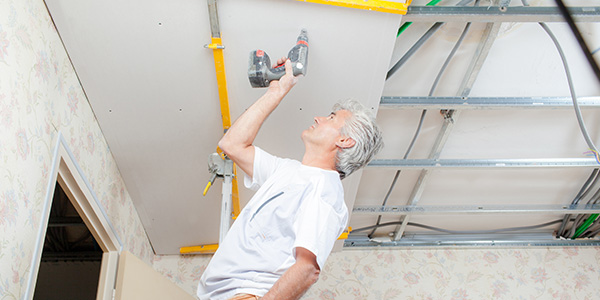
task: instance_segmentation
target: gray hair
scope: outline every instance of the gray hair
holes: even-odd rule
[[[353,99],[350,99],[333,105],[333,111],[346,110],[352,113],[352,116],[346,120],[344,125],[341,129],[341,134],[351,138],[355,141],[355,145],[348,148],[340,148],[337,153],[336,158],[336,169],[342,179],[369,163],[373,158],[383,147],[382,133],[375,121],[373,115],[359,102]]]

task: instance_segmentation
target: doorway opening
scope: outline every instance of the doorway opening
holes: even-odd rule
[[[33,300],[38,276],[43,276],[44,271],[40,265],[50,265],[59,261],[69,260],[69,266],[80,264],[86,265],[88,261],[100,265],[99,273],[96,277],[96,291],[95,296],[89,299],[106,300],[113,300],[119,256],[123,245],[103,206],[94,192],[90,183],[85,177],[81,168],[77,163],[62,134],[59,133],[49,180],[39,229],[29,274],[26,292],[22,299]],[[79,252],[76,258],[74,253],[58,253],[60,249],[69,249],[73,252]],[[79,295],[73,298],[63,296],[59,299],[84,299]],[[75,283],[70,285],[68,289],[75,289]],[[90,232],[92,238],[90,239],[84,229]],[[56,272],[52,271],[50,276],[55,277]],[[46,240],[50,241],[46,247]],[[64,229],[54,230],[60,227]]]
[[[54,191],[48,224],[34,296],[33,300],[54,300],[71,299],[92,300],[96,299],[98,287],[103,251],[64,191],[57,181]]]

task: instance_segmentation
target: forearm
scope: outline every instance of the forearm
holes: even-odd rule
[[[219,147],[250,176],[252,175],[254,150],[252,144],[262,124],[270,114],[278,105],[298,80],[293,74],[291,63],[288,59],[285,63],[286,74],[278,80],[271,81],[267,92],[240,116],[219,142]],[[277,63],[284,63],[283,58]]]
[[[272,92],[268,91],[260,98],[239,117],[229,129],[219,143],[219,147],[225,151],[229,148],[234,147],[246,147],[251,146],[261,126],[267,118],[279,104],[282,101],[283,97]]]
[[[286,271],[265,296],[260,299],[267,300],[279,299],[286,300],[294,300],[298,299],[317,281],[320,271],[310,264],[300,264],[296,263]]]

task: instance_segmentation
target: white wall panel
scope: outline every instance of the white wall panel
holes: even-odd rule
[[[181,246],[217,243],[221,186],[217,182],[205,198],[201,193],[210,176],[206,168],[207,156],[214,151],[222,130],[212,51],[202,47],[211,42],[206,1],[80,1],[48,0],[48,5],[124,178],[157,254],[176,254]],[[339,100],[354,97],[377,113],[386,68],[394,45],[394,34],[400,23],[400,16],[374,12],[291,1],[254,0],[242,1],[223,0],[218,2],[232,119],[236,118],[266,90],[251,88],[247,78],[248,55],[251,50],[262,48],[274,59],[285,55],[294,44],[301,28],[307,28],[310,42],[308,71],[278,109],[265,123],[256,141],[257,145],[277,155],[301,159],[303,151],[299,133],[312,124],[314,116],[329,114],[332,105]],[[359,173],[346,181],[355,183],[346,187],[348,203],[351,207],[360,178]],[[251,193],[239,186],[243,204],[251,197]]]

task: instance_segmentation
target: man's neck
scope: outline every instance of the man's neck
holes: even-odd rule
[[[335,165],[336,157],[336,151],[311,151],[307,149],[303,157],[302,162],[303,165],[320,168],[322,169],[335,171],[336,169]]]

